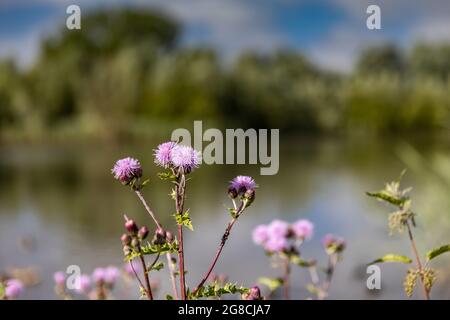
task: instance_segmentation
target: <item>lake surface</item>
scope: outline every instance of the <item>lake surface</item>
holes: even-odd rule
[[[388,235],[387,218],[390,208],[365,195],[365,191],[381,189],[385,182],[395,179],[404,167],[409,170],[404,180],[404,186],[413,186],[413,205],[418,214],[418,226],[415,231],[420,252],[450,241],[450,143],[422,141],[411,144],[400,141],[343,141],[336,139],[283,139],[281,135],[280,166],[279,174],[272,176],[259,176],[259,165],[205,165],[193,173],[189,182],[187,206],[190,210],[196,232],[185,231],[188,285],[194,286],[212,258],[229,217],[225,207],[230,206],[226,191],[228,181],[238,174],[252,175],[260,186],[254,205],[241,217],[231,235],[216,269],[217,273],[227,274],[231,280],[246,286],[253,286],[260,276],[277,276],[279,271],[272,269],[262,249],[251,243],[251,231],[257,225],[278,218],[293,222],[300,218],[310,219],[315,225],[315,237],[303,246],[303,255],[326,263],[326,257],[320,245],[320,238],[329,232],[344,237],[348,243],[343,262],[339,264],[331,287],[330,299],[386,299],[405,298],[402,285],[407,266],[396,264],[381,265],[382,290],[366,290],[366,263],[389,252],[411,255],[406,235]],[[110,170],[116,160],[127,155],[139,158],[144,168],[144,175],[151,178],[150,186],[143,190],[152,207],[165,226],[173,225],[173,203],[169,198],[170,184],[155,177],[158,169],[153,163],[152,150],[161,140],[122,145],[102,144],[88,145],[84,144],[7,146],[0,147],[0,271],[15,268],[33,267],[39,277],[38,284],[28,288],[22,298],[54,299],[52,274],[71,265],[79,265],[84,273],[90,273],[96,266],[123,265],[122,247],[119,238],[123,231],[123,213],[133,218],[140,224],[152,225],[149,218],[133,192],[113,180]],[[432,298],[450,299],[450,254],[432,264],[438,271],[438,283],[432,291]],[[308,296],[305,286],[308,282],[307,271],[294,269],[292,279],[292,297],[302,299]],[[133,299],[137,297],[135,282],[119,285],[114,294],[116,298]],[[166,283],[165,270],[155,275]],[[168,291],[164,284],[159,295]],[[421,291],[417,290],[416,298],[421,298]]]

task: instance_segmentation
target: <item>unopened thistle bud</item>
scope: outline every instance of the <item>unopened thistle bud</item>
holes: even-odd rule
[[[262,300],[262,299],[259,287],[257,286],[253,286],[255,287],[250,288],[249,292],[242,297],[246,300]]]
[[[161,245],[165,243],[166,241],[166,233],[163,229],[159,228],[155,231],[155,234],[152,242],[156,245]]]
[[[148,236],[149,230],[146,226],[144,226],[140,228],[138,232],[138,237],[143,240],[144,239]]]
[[[126,245],[123,247],[123,252],[125,256],[127,256],[132,253],[132,250],[130,246]]]
[[[123,234],[121,237],[121,241],[123,245],[130,245],[132,239],[131,238],[128,234]]]
[[[132,220],[127,220],[125,223],[125,227],[128,232],[132,234],[136,234],[138,231],[138,227],[136,223]]]
[[[172,243],[174,239],[174,238],[173,234],[169,231],[166,231],[166,239],[168,243]]]

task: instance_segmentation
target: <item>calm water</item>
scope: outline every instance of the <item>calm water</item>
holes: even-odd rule
[[[228,219],[226,189],[227,182],[236,174],[253,175],[260,186],[255,203],[238,222],[217,266],[217,272],[227,274],[230,279],[251,287],[260,276],[277,275],[277,271],[271,268],[262,250],[251,243],[251,231],[257,224],[270,222],[274,217],[292,221],[301,218],[308,218],[316,224],[315,237],[303,246],[304,257],[314,257],[325,263],[325,256],[320,246],[320,237],[330,232],[345,237],[348,243],[343,262],[339,264],[329,297],[336,299],[389,299],[405,297],[402,288],[403,277],[407,269],[404,265],[392,264],[382,266],[382,290],[376,292],[365,289],[365,264],[377,257],[390,252],[410,255],[410,249],[405,236],[396,235],[389,237],[387,225],[388,208],[365,196],[364,191],[380,189],[384,182],[397,176],[404,167],[410,169],[404,184],[413,186],[414,206],[420,215],[417,233],[421,252],[450,240],[450,203],[448,195],[450,190],[449,143],[419,143],[412,147],[401,142],[380,143],[370,142],[312,141],[295,139],[281,147],[279,174],[272,176],[259,176],[259,166],[230,165],[226,166],[204,166],[193,174],[189,186],[188,205],[196,232],[186,232],[187,276],[190,285],[195,285],[212,257]],[[173,203],[168,198],[170,183],[158,180],[151,153],[158,141],[129,146],[94,145],[46,146],[5,146],[0,149],[0,269],[33,267],[40,279],[35,286],[28,288],[23,298],[54,299],[52,273],[72,264],[78,265],[88,274],[97,266],[122,265],[122,252],[119,238],[123,231],[123,216],[124,212],[140,223],[152,224],[133,193],[112,179],[110,169],[116,159],[128,155],[140,158],[147,176],[151,177],[151,185],[144,192],[151,205],[167,227],[172,224]],[[450,254],[434,265],[439,271],[439,283],[432,291],[433,298],[450,298]],[[305,270],[297,269],[293,275],[293,297],[301,299],[308,295],[304,287],[308,279]],[[119,298],[135,298],[135,283],[128,283],[117,288],[114,295]],[[165,281],[165,270],[156,275]]]

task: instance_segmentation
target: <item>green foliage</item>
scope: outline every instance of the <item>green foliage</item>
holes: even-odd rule
[[[281,286],[283,285],[283,279],[281,278],[274,278],[262,277],[258,279],[258,282],[263,285],[264,285],[269,288],[270,291],[272,292],[276,290]]]
[[[41,54],[33,67],[27,70],[20,70],[9,61],[0,62],[0,137],[12,130],[24,137],[35,139],[54,133],[91,136],[108,138],[125,134],[136,134],[146,130],[159,130],[169,122],[182,124],[199,117],[224,127],[278,128],[286,132],[341,132],[351,134],[406,133],[420,131],[437,131],[450,126],[450,101],[448,97],[450,86],[450,46],[441,44],[419,44],[406,53],[390,45],[369,49],[360,55],[354,72],[348,76],[321,69],[296,51],[282,50],[266,55],[253,52],[243,54],[230,66],[222,67],[220,54],[209,48],[180,48],[177,41],[181,30],[179,24],[170,17],[154,10],[122,9],[93,11],[83,17],[83,32],[68,30],[62,25],[59,34],[44,40]]]
[[[212,283],[214,284],[204,286],[199,288],[195,294],[188,291],[188,299],[211,298],[219,298],[224,295],[229,294],[234,294],[238,293],[242,295],[248,293],[250,289],[231,283],[227,283],[223,285],[216,283]]]
[[[299,255],[290,255],[289,258],[290,258],[290,262],[301,267],[303,267],[308,268],[316,265],[318,263],[314,260],[306,260],[302,259]]]
[[[142,245],[139,252],[133,249],[131,253],[125,257],[125,261],[128,262],[142,255],[150,255],[159,254],[174,253],[178,252],[178,245],[177,241],[174,241],[170,243],[166,242],[163,244],[153,244],[147,243],[147,245]]]
[[[186,227],[193,231],[193,227],[191,219],[189,213],[189,211],[187,211],[182,214],[178,213],[175,214],[175,219],[178,225],[181,225]]]
[[[384,256],[369,263],[369,265],[378,263],[393,262],[400,262],[406,264],[410,264],[412,261],[409,257],[395,254],[388,254]]]
[[[164,263],[160,261],[156,263],[148,269],[148,272],[153,271],[153,270],[158,271],[164,268]]]
[[[5,291],[5,286],[3,282],[0,282],[0,300],[4,299]]]
[[[426,255],[427,262],[430,261],[435,258],[446,252],[450,252],[450,244],[445,244],[447,245],[443,245],[437,248],[435,248],[427,252]]]

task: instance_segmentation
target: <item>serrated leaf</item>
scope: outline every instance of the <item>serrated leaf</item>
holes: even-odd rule
[[[243,294],[248,293],[249,289],[245,287],[241,286],[238,287],[235,283],[227,283],[222,286],[216,282],[215,283],[201,287],[197,290],[195,294],[188,292],[189,299],[208,298],[213,297],[218,298],[226,294],[237,294],[235,293]]]
[[[388,254],[376,260],[375,260],[368,264],[369,265],[378,263],[393,262],[399,262],[407,264],[411,263],[412,261],[409,257],[400,255],[392,254]]]
[[[159,172],[161,173],[157,173],[158,177],[162,180],[173,180],[177,177],[170,172]]]
[[[164,269],[164,263],[160,261],[160,262],[157,263],[150,268],[149,271],[155,270],[158,271],[162,269],[163,267]]]
[[[447,245],[443,245],[437,248],[435,248],[427,252],[426,256],[427,262],[430,261],[440,255],[447,252],[450,252],[450,244],[445,244]]]
[[[193,231],[193,227],[192,222],[189,215],[189,210],[182,214],[176,213],[175,215],[175,219],[178,225],[181,225],[186,227]]]
[[[279,278],[274,278],[262,277],[258,279],[258,281],[259,283],[268,287],[270,291],[274,291],[282,285],[283,285],[283,279]]]

